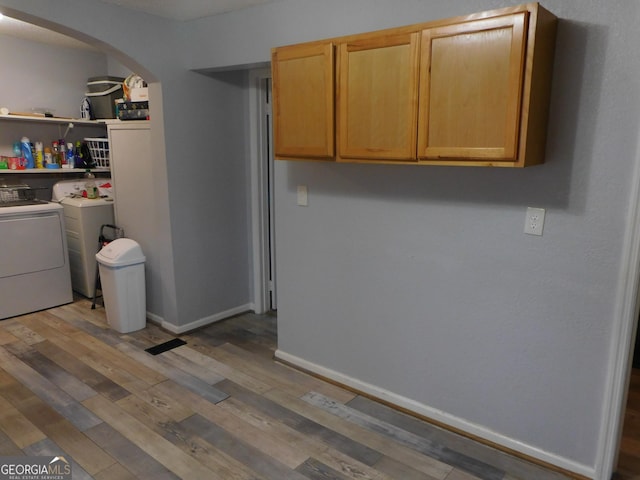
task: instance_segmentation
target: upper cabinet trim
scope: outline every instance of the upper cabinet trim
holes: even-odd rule
[[[344,162],[479,166],[524,167],[544,162],[557,18],[537,2],[440,20],[272,49],[275,146],[276,159],[316,159]]]

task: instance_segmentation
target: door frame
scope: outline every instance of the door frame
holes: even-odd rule
[[[622,259],[618,282],[618,295],[613,321],[613,326],[607,372],[607,380],[604,399],[595,469],[597,479],[610,479],[615,470],[619,452],[627,398],[635,339],[640,309],[640,176],[640,156],[636,156],[633,178],[622,255]]]
[[[252,247],[253,283],[253,304],[255,313],[264,313],[270,309],[270,281],[269,277],[270,265],[270,233],[269,224],[270,214],[269,190],[267,186],[269,179],[269,173],[265,165],[270,160],[265,153],[271,145],[269,141],[270,132],[265,127],[263,120],[268,113],[265,105],[263,85],[265,79],[271,78],[271,68],[261,68],[249,71],[249,104],[250,126],[249,131],[250,175]],[[275,278],[272,288],[275,293]],[[275,247],[271,244],[271,249],[275,252]]]

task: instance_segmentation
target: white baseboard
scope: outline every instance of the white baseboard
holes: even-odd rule
[[[225,319],[242,313],[248,312],[253,310],[253,303],[247,303],[219,313],[202,318],[184,325],[175,325],[167,321],[162,317],[147,312],[147,318],[152,322],[158,325],[172,333],[178,335]]]
[[[568,471],[590,478],[595,478],[596,473],[594,467],[587,466],[504,435],[450,414],[444,411],[433,408],[379,387],[313,363],[278,349],[275,353],[276,358],[286,363],[329,379],[353,389],[435,421],[484,440]]]
[[[147,320],[151,321],[151,322],[160,326],[162,326],[163,322],[164,322],[164,318],[158,315],[151,313],[147,311],[146,316]]]

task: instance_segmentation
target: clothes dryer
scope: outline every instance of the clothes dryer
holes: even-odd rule
[[[7,206],[0,205],[0,237],[2,244],[0,251],[0,319],[11,317],[49,308],[72,302],[73,298],[70,279],[66,240],[64,234],[64,222],[63,209],[59,204],[43,201],[37,201],[23,205]]]

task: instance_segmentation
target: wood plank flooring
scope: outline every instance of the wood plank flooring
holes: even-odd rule
[[[72,304],[0,322],[0,456],[33,455],[61,455],[73,461],[73,479],[118,479],[327,480],[567,480],[566,476],[500,452],[278,363],[272,359],[277,340],[277,316],[244,314],[179,337],[188,343],[154,356],[144,350],[176,337],[151,324],[138,333],[118,334],[108,328],[102,307],[91,311],[89,300],[81,299]]]

